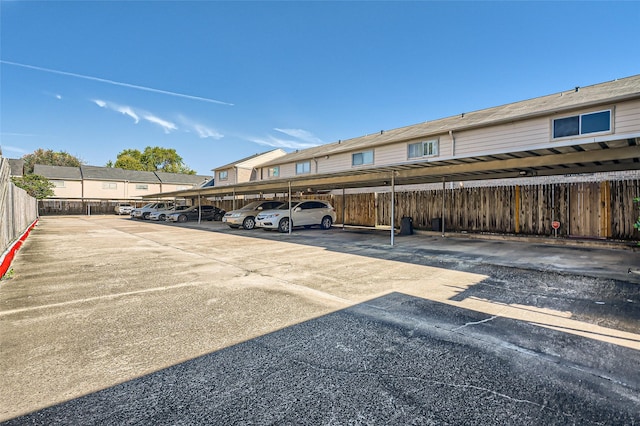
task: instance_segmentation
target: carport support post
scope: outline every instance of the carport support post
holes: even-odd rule
[[[289,212],[289,221],[288,234],[290,235],[292,232],[292,204],[291,185],[291,181],[289,181],[288,184],[288,192]]]
[[[442,210],[441,219],[442,233],[442,237],[445,237],[445,189],[446,180],[445,182],[445,177],[443,177],[442,182],[443,186],[442,187]]]
[[[198,224],[202,223],[201,222],[201,198],[200,191],[198,191],[198,212],[199,210],[198,219]]]
[[[391,202],[390,200],[391,206],[391,217],[390,221],[391,223],[391,227],[390,242],[391,246],[394,246],[394,235],[395,231],[394,227],[395,211],[395,175],[393,171],[391,173]]]
[[[345,189],[343,186],[342,191],[342,228],[343,232],[345,228],[345,212],[346,208]]]

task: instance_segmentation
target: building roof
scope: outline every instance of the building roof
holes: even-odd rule
[[[23,176],[24,172],[24,160],[22,159],[7,159],[10,167],[10,175],[13,176]]]
[[[212,176],[182,174],[161,172],[155,172],[155,173],[162,183],[197,185],[196,186],[203,185],[212,179]]]
[[[255,167],[264,163],[270,162],[275,158],[283,157],[287,155],[285,151],[279,148],[269,151],[255,154],[217,168],[212,170],[221,170],[238,167],[241,168],[251,168]]]
[[[376,133],[297,151],[263,164],[267,166],[312,159],[317,156],[324,156],[363,149],[421,138],[427,138],[453,132],[520,120],[555,113],[559,113],[616,101],[640,97],[640,74],[590,86],[573,88],[567,91],[481,110],[412,125],[391,130],[384,130]]]
[[[35,164],[34,167],[34,174],[46,177],[47,179],[62,180],[82,180],[82,176],[79,167],[55,166]]]
[[[126,170],[118,168],[104,167],[83,165],[79,167],[72,167],[41,165],[34,165],[34,173],[41,175],[49,179],[82,180],[113,181],[124,181],[144,183],[155,183],[185,184],[197,186],[213,178],[210,176],[181,174],[173,173]]]

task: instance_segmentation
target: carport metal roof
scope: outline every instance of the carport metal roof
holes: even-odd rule
[[[507,178],[560,175],[629,170],[640,170],[640,134],[628,138],[609,141],[592,138],[582,143],[574,145],[500,154],[435,161],[408,163],[325,174],[318,174],[264,181],[241,183],[233,185],[201,188],[147,195],[142,198],[191,197],[205,196],[212,197],[220,197],[236,195],[284,193],[291,191],[315,191],[386,186],[391,184],[400,185]]]

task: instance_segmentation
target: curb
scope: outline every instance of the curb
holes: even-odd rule
[[[0,257],[0,279],[6,274],[10,267],[12,261],[16,253],[20,248],[28,236],[31,230],[37,225],[38,219],[36,219],[18,239],[12,243],[9,247]]]

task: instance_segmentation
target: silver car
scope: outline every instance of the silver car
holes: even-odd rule
[[[149,221],[150,220],[159,221],[165,221],[168,215],[178,211],[184,210],[190,207],[182,204],[181,206],[177,206],[164,210],[151,212],[148,216]]]
[[[289,226],[303,226],[307,228],[318,225],[323,229],[329,229],[332,225],[336,218],[335,210],[329,202],[318,200],[304,200],[291,203],[291,214],[292,218],[290,221],[289,214],[290,210],[288,202],[284,204],[278,209],[263,211],[256,216],[256,226],[267,230],[272,229],[276,229],[282,232],[289,232]]]
[[[286,203],[279,201],[269,201],[261,200],[259,201],[255,201],[248,204],[239,209],[228,212],[223,217],[222,222],[233,228],[237,228],[242,227],[247,230],[255,229],[255,219],[258,214],[264,211],[269,210],[276,209]]]

